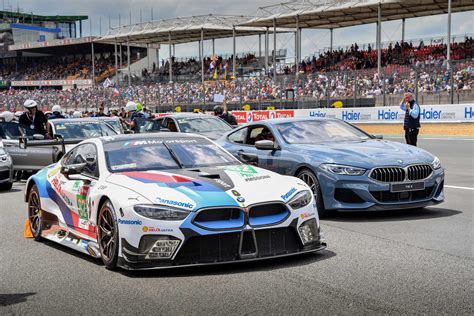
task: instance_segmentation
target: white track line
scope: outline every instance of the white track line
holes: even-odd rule
[[[453,186],[449,185],[445,185],[444,187],[456,189],[469,190],[474,191],[474,188],[467,187]]]
[[[458,141],[456,140],[463,141],[474,141],[474,138],[447,138],[449,137],[444,138],[440,138],[422,137],[418,137],[418,139],[419,141],[424,140],[451,140]],[[404,137],[388,136],[384,137],[387,139],[405,139]]]

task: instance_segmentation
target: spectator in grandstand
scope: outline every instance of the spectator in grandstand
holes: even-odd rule
[[[64,114],[63,116],[62,114],[62,110],[60,105],[54,105],[52,108],[52,114],[48,116],[48,119],[54,119],[65,118]]]
[[[419,105],[415,101],[411,93],[405,93],[402,101],[400,104],[400,108],[405,111],[405,115],[403,127],[405,132],[406,143],[410,145],[417,146],[417,137],[419,133],[419,129],[421,128],[420,121],[420,109]]]
[[[24,102],[23,106],[27,110],[19,117],[19,123],[22,125],[28,126],[32,129],[37,133],[42,135],[47,136],[47,127],[48,121],[46,115],[41,111],[38,108],[37,102],[33,100],[29,99]]]

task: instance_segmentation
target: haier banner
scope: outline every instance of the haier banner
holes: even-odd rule
[[[388,107],[354,108],[303,109],[287,111],[283,110],[277,111],[249,111],[251,112],[237,111],[232,112],[236,115],[240,124],[264,119],[284,117],[311,118],[337,118],[352,123],[386,123],[403,122],[405,114],[398,106],[390,106]],[[420,114],[422,122],[473,122],[474,114],[474,104],[457,104],[455,105],[422,105]],[[280,112],[286,112],[282,116]]]

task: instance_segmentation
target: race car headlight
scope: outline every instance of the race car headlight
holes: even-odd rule
[[[149,218],[157,220],[162,220],[175,221],[184,219],[189,215],[190,211],[188,210],[177,209],[173,208],[156,205],[134,205],[134,211],[140,215]]]
[[[311,202],[312,198],[312,193],[307,190],[297,193],[288,203],[292,209],[298,209],[303,207],[307,205]]]
[[[343,165],[333,164],[321,164],[320,167],[324,170],[334,174],[341,175],[358,176],[363,175],[366,171],[366,169],[357,167]]]
[[[435,170],[441,168],[441,163],[438,157],[435,157],[432,163],[431,164],[434,170],[435,168]]]

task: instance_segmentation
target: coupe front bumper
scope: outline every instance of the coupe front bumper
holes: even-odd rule
[[[425,189],[405,192],[391,192],[391,183],[386,183],[378,182],[369,178],[367,173],[361,176],[340,176],[328,173],[323,171],[319,173],[319,179],[325,207],[328,209],[342,211],[376,211],[419,208],[438,204],[444,201],[444,172],[443,167],[435,170],[428,178],[423,180]]]

